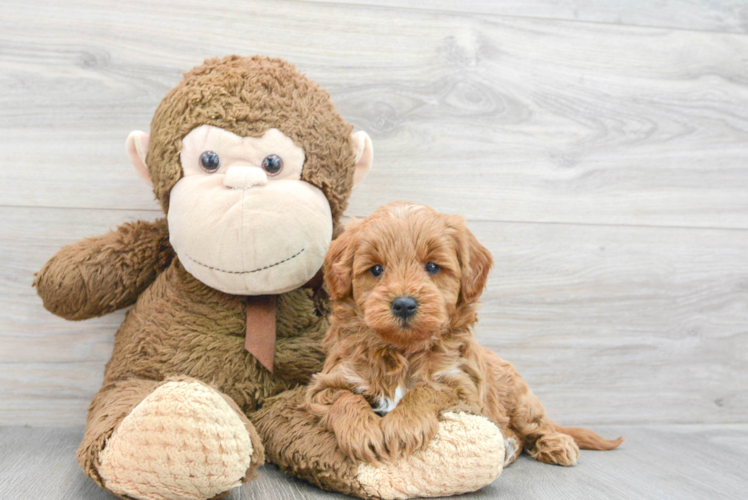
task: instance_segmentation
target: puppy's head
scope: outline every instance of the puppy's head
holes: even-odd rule
[[[400,345],[426,340],[452,326],[464,323],[460,315],[473,314],[473,308],[485,286],[492,259],[489,252],[466,227],[462,217],[437,213],[429,207],[401,202],[395,202],[381,207],[369,217],[350,224],[345,232],[332,243],[325,262],[325,281],[334,301],[348,301],[355,306],[367,327],[388,342]]]

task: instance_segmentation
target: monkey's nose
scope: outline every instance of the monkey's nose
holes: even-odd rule
[[[406,296],[402,296],[394,299],[391,304],[391,307],[395,315],[403,319],[406,319],[412,316],[416,312],[418,305],[417,301],[412,297]]]
[[[246,189],[255,186],[261,186],[267,184],[268,181],[267,176],[264,170],[258,167],[236,166],[232,166],[227,171],[224,177],[224,185],[229,188],[238,189]]]

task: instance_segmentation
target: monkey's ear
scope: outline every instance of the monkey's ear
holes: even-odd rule
[[[352,271],[355,249],[356,235],[361,224],[360,220],[355,220],[347,225],[346,230],[331,243],[324,263],[325,273],[324,279],[333,300],[344,298],[352,293]]]
[[[373,147],[372,142],[367,133],[362,130],[351,135],[350,140],[355,156],[355,166],[353,182],[353,189],[356,189],[363,181],[371,168],[373,161]]]
[[[126,141],[126,148],[128,156],[131,162],[140,176],[151,186],[152,182],[145,161],[149,143],[149,134],[137,130],[130,133]]]

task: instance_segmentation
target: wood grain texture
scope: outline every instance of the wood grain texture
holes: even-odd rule
[[[745,498],[745,478],[744,465],[748,457],[748,426],[604,426],[594,429],[606,435],[624,435],[627,439],[620,449],[610,452],[583,451],[578,465],[572,469],[541,464],[524,455],[490,485],[477,492],[458,497],[467,500],[478,500],[518,498],[547,499],[572,498],[580,500],[611,499],[703,500],[709,498],[732,500]],[[75,451],[83,435],[82,428],[40,428],[0,427],[0,478],[0,497],[17,500],[57,499],[62,500],[114,500],[114,496],[106,493],[85,477],[75,461]],[[273,466],[267,465],[260,469],[260,478],[235,490],[226,498],[233,500],[345,499],[350,497],[323,491],[286,475]]]
[[[67,322],[45,311],[31,284],[34,273],[63,245],[75,242],[85,237],[104,233],[122,223],[140,218],[155,219],[157,212],[136,212],[57,209],[0,208],[0,212],[7,216],[0,223],[0,251],[3,257],[0,267],[0,295],[3,305],[0,312],[0,424],[79,425],[85,422],[86,409],[91,398],[101,384],[104,366],[112,351],[114,333],[125,318],[122,311],[101,318],[80,322]]]
[[[634,423],[744,422],[748,411],[748,239],[745,231],[515,223],[471,222],[469,226],[494,255],[496,264],[488,284],[477,332],[480,341],[517,366],[554,418],[565,424]],[[79,425],[85,421],[86,406],[101,383],[104,366],[111,353],[113,335],[123,319],[122,311],[96,320],[72,323],[46,313],[30,284],[34,273],[61,246],[86,236],[102,233],[124,221],[157,216],[157,212],[133,212],[104,210],[28,208],[0,208],[0,251],[3,255],[0,302],[7,305],[0,312],[0,424]]]
[[[157,103],[185,71],[211,55],[264,53],[288,58],[329,90],[344,117],[373,136],[376,152],[375,169],[353,198],[349,214],[366,215],[385,202],[407,199],[466,216],[475,232],[497,258],[477,332],[482,342],[516,365],[556,419],[568,424],[746,422],[748,399],[748,36],[692,30],[744,32],[745,10],[738,2],[681,1],[671,4],[564,1],[499,3],[438,1],[406,10],[371,0],[325,3],[282,1],[111,1],[73,0],[57,5],[41,0],[0,2],[0,9],[0,191],[0,424],[81,425],[90,399],[99,386],[123,312],[80,323],[68,323],[45,312],[31,287],[32,275],[60,246],[110,229],[124,221],[160,215],[152,194],[127,163],[123,141],[132,128],[146,129]]]
[[[282,1],[138,1],[123,3],[76,0],[57,6],[38,0],[4,2],[0,8],[5,27],[0,36],[0,145],[3,151],[1,205],[139,209],[154,209],[152,197],[129,170],[122,144],[130,128],[146,128],[157,103],[184,71],[209,56],[231,53],[262,53],[286,57],[328,89],[345,117],[372,135],[377,153],[374,170],[353,201],[350,213],[364,215],[388,200],[405,199],[432,204],[445,211],[464,213],[473,220],[748,228],[748,36],[741,35],[583,23],[478,14]]]
[[[486,14],[584,22],[607,23],[636,26],[665,27],[682,29],[737,33],[748,33],[748,3],[744,0],[642,0],[632,1],[610,0],[472,0],[468,1],[450,0],[430,0],[426,2],[418,0],[305,0],[326,3],[332,2],[348,4],[411,9],[443,10],[452,12]]]

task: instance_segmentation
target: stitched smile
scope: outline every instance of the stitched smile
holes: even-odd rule
[[[190,256],[186,254],[186,255],[190,260],[199,265],[206,268],[217,271],[230,274],[248,274],[255,273],[260,271],[269,269],[277,266],[285,262],[289,261],[298,256],[306,249],[302,248],[300,251],[293,255],[275,263],[259,268],[253,270],[245,271],[230,271],[221,269],[216,267],[201,263]]]

